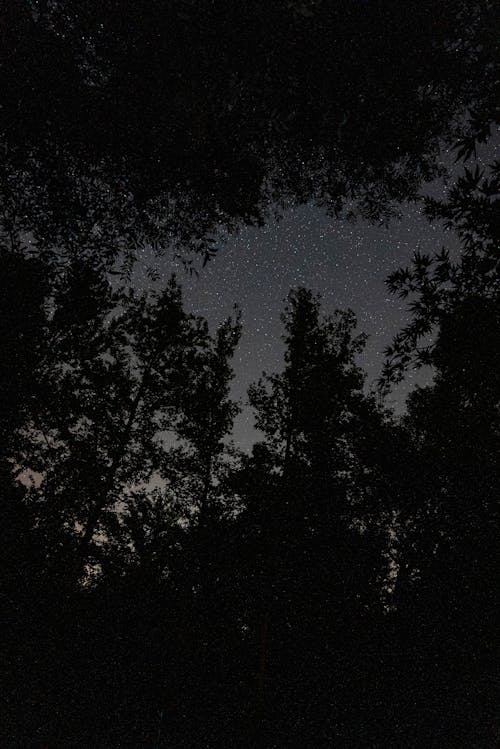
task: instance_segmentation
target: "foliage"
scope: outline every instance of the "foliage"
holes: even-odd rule
[[[416,253],[410,267],[399,269],[388,277],[389,290],[403,298],[410,298],[411,321],[395,338],[392,345],[386,349],[387,358],[382,378],[382,384],[400,380],[409,366],[439,364],[439,344],[434,345],[428,340],[436,330],[453,327],[470,311],[473,316],[485,314],[488,307],[493,310],[498,306],[500,283],[499,225],[500,217],[500,163],[494,161],[487,175],[477,167],[473,170],[466,169],[451,190],[446,201],[427,199],[426,209],[430,218],[444,221],[448,229],[453,229],[461,239],[462,250],[455,260],[445,248],[433,256]],[[478,323],[471,320],[471,330],[477,329]],[[471,339],[470,345],[477,345]]]
[[[417,258],[412,269],[392,279],[393,288],[416,296],[412,322],[393,356],[398,366],[421,356],[422,325],[435,324],[435,339],[428,355],[435,380],[410,394],[407,412],[398,422],[367,389],[357,358],[366,341],[351,310],[322,315],[320,298],[305,288],[291,289],[283,315],[285,353],[282,371],[265,375],[248,392],[262,438],[248,455],[240,453],[229,440],[238,405],[231,397],[232,359],[242,330],[238,311],[211,335],[205,320],[184,311],[181,289],[174,277],[158,292],[141,292],[119,284],[93,252],[36,253],[4,236],[1,327],[0,598],[3,610],[1,734],[3,746],[133,746],[394,747],[493,747],[497,745],[494,642],[496,634],[495,552],[498,545],[499,361],[500,320],[494,260],[498,245],[490,200],[495,182],[468,175],[447,203],[433,205],[459,226],[464,252],[459,260]]]
[[[458,158],[467,158],[486,137],[498,115],[498,21],[495,3],[488,0],[381,2],[326,3],[314,0],[241,3],[149,0],[143,3],[96,0],[83,5],[61,0],[50,2],[23,0],[8,3],[2,40],[0,135],[4,149],[0,185],[3,206],[13,208],[20,227],[48,246],[84,246],[107,259],[135,250],[143,241],[164,250],[174,244],[184,256],[188,247],[209,258],[223,230],[263,221],[273,206],[313,201],[335,214],[354,200],[362,214],[376,220],[392,212],[395,203],[416,197],[419,184],[436,176],[439,142],[456,145]]]

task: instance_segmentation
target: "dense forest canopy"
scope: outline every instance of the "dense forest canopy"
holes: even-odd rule
[[[389,278],[389,287],[412,298],[412,321],[387,350],[384,388],[415,363],[431,365],[435,381],[412,392],[405,417],[398,420],[367,390],[356,358],[366,342],[352,310],[323,315],[320,298],[306,288],[291,289],[282,317],[285,352],[282,371],[264,375],[248,392],[262,437],[246,455],[229,440],[238,405],[231,397],[232,361],[242,329],[238,311],[212,334],[204,320],[184,311],[180,286],[174,278],[159,292],[143,292],[110,283],[106,269],[93,253],[78,253],[65,262],[6,244],[3,250],[0,339],[2,515],[0,592],[7,626],[3,646],[2,742],[4,746],[196,746],[365,747],[494,748],[497,744],[495,654],[500,432],[499,345],[498,163],[488,173],[466,172],[445,201],[434,201],[428,210],[448,220],[462,238],[462,254],[455,262],[439,251],[434,258],[416,254],[412,265]],[[434,330],[433,345],[420,346],[429,329]]]
[[[174,749],[188,747],[263,749],[495,749],[498,745],[498,569],[500,470],[500,164],[481,164],[475,150],[498,121],[498,13],[494,3],[294,0],[250,3],[21,0],[7,4],[1,44],[0,287],[0,614],[4,627],[0,649],[0,744],[7,749]],[[438,148],[444,143],[466,162],[446,194],[422,201],[426,218],[443,222],[460,245],[458,251],[417,252],[387,279],[388,290],[408,301],[409,319],[388,347],[380,381],[371,388],[359,363],[367,339],[349,308],[326,313],[320,296],[300,283],[290,290],[281,311],[283,362],[250,386],[246,405],[232,397],[233,362],[246,321],[238,308],[215,329],[185,307],[180,280],[173,275],[153,289],[138,289],[113,261],[133,260],[143,243],[211,254],[214,231],[259,222],[289,203],[313,202],[334,214],[343,209],[379,219],[439,172]],[[387,408],[383,396],[414,367],[429,367],[433,377],[410,393],[405,413],[398,417]],[[248,454],[232,442],[233,421],[242,407],[251,409],[261,434]]]
[[[383,216],[403,200],[414,198],[422,182],[436,177],[439,145],[457,146],[461,155],[471,154],[476,141],[485,141],[498,111],[498,40],[500,36],[496,2],[365,0],[329,3],[322,0],[282,0],[249,3],[178,0],[150,0],[146,2],[10,0],[2,23],[0,139],[2,143],[1,200],[21,228],[45,242],[93,245],[100,254],[112,254],[142,239],[161,247],[175,246],[210,252],[217,231],[262,221],[282,204],[311,201],[334,213],[346,206],[371,218]]]

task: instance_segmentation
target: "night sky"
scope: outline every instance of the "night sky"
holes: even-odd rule
[[[312,206],[303,206],[289,210],[280,222],[271,221],[262,228],[245,227],[238,235],[230,237],[214,259],[196,275],[189,276],[181,264],[165,256],[152,262],[150,253],[143,253],[138,282],[146,287],[153,285],[145,272],[149,264],[159,270],[163,281],[175,270],[183,287],[186,309],[206,317],[212,331],[231,312],[236,302],[242,311],[243,334],[234,359],[234,397],[240,400],[243,410],[234,425],[234,441],[240,448],[248,450],[258,437],[250,409],[245,406],[248,385],[259,378],[264,370],[269,373],[282,370],[283,364],[282,325],[280,317],[289,288],[303,285],[321,294],[323,312],[351,308],[357,313],[359,331],[369,334],[369,340],[359,362],[367,373],[367,387],[380,375],[384,348],[408,319],[407,302],[389,294],[385,284],[388,274],[402,265],[407,265],[415,250],[430,254],[444,246],[452,251],[458,248],[456,236],[446,232],[440,223],[427,221],[417,204],[401,206],[401,218],[392,220],[388,226],[375,225],[363,220],[352,222],[328,217],[323,210]],[[393,390],[386,403],[400,413],[407,394],[417,383],[424,384],[430,375],[425,371],[409,372],[405,382]],[[498,155],[500,138],[484,148],[480,159],[485,163]],[[442,180],[426,187],[425,192],[437,197],[446,195],[447,182]],[[446,163],[452,164],[450,156],[445,154]]]

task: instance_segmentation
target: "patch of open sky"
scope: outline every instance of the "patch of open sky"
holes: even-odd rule
[[[322,310],[327,314],[337,309],[352,308],[357,315],[359,331],[367,333],[369,337],[365,350],[359,360],[367,374],[367,385],[375,382],[381,371],[384,349],[409,318],[407,302],[389,293],[385,282],[388,275],[401,266],[408,265],[415,251],[432,254],[445,245],[453,254],[460,250],[456,236],[446,231],[440,222],[428,222],[419,204],[406,204],[401,207],[401,218],[392,220],[388,225],[376,225],[363,220],[352,222],[329,217],[319,208],[309,205],[289,209],[280,221],[272,220],[263,227],[248,227],[229,237],[214,259],[203,268],[200,261],[196,266],[200,274],[187,274],[181,262],[168,255],[156,258],[151,250],[143,250],[134,274],[134,282],[145,288],[162,285],[174,271],[183,287],[186,310],[206,317],[212,331],[232,312],[236,303],[242,310],[243,334],[233,362],[235,373],[233,396],[243,401],[243,411],[235,421],[234,440],[243,449],[248,450],[258,437],[251,412],[246,403],[248,385],[266,372],[281,371],[283,364],[282,324],[280,318],[290,288],[302,285],[322,295]],[[408,372],[405,381],[393,390],[387,402],[396,412],[402,412],[408,391],[431,380],[429,371]],[[440,180],[427,187],[426,192],[436,197],[445,196],[449,180]],[[499,147],[497,142],[482,151],[485,163],[493,158]],[[159,274],[159,279],[153,283],[146,272],[152,266]]]

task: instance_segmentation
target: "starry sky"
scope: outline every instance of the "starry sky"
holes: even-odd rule
[[[146,250],[139,265],[137,283],[151,287],[146,271],[149,265],[159,270],[162,281],[175,271],[183,287],[186,309],[206,318],[212,330],[233,311],[236,302],[242,311],[243,334],[233,362],[235,374],[232,396],[241,401],[242,412],[235,422],[233,434],[235,443],[246,451],[259,436],[255,428],[252,414],[246,403],[246,392],[250,383],[258,379],[264,370],[269,373],[281,370],[283,365],[282,325],[280,317],[290,287],[301,285],[321,294],[323,312],[328,313],[338,308],[355,310],[358,320],[358,332],[367,332],[369,339],[359,362],[367,373],[367,387],[379,376],[383,360],[383,349],[408,319],[407,302],[389,294],[385,284],[388,274],[402,265],[407,265],[416,250],[431,253],[445,246],[453,252],[458,250],[458,240],[438,222],[430,223],[416,204],[401,206],[401,218],[392,220],[388,226],[372,224],[361,219],[354,222],[327,217],[322,209],[308,205],[290,209],[279,222],[271,221],[261,228],[246,227],[238,235],[229,237],[215,258],[195,275],[189,276],[180,263],[166,256],[154,259]],[[417,384],[429,382],[430,372],[409,372],[405,381],[390,394],[387,404],[397,412],[402,411],[407,393]],[[426,192],[435,196],[445,196],[448,182],[444,180],[428,185]],[[486,147],[479,159],[485,163],[498,152],[498,144]]]

